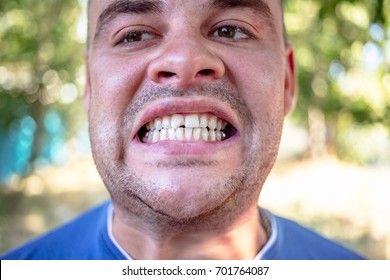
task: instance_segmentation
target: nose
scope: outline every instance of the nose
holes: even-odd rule
[[[213,51],[213,49],[200,39],[191,39],[178,37],[165,44],[164,45],[156,58],[148,65],[148,76],[156,83],[164,85],[172,85],[180,89],[190,88],[197,85],[201,85],[219,79],[225,75],[225,67],[223,62]]]

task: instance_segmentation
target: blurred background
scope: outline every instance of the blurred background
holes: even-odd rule
[[[287,119],[278,161],[265,186],[259,203],[278,214],[293,218],[331,238],[341,241],[373,259],[390,259],[390,0],[365,0],[353,1],[331,0],[287,0],[285,19],[290,38],[294,45],[298,71],[299,97],[295,111]],[[0,253],[16,246],[74,217],[88,208],[105,200],[108,196],[91,159],[86,119],[82,106],[83,87],[85,79],[82,55],[86,34],[86,0],[7,0],[0,2]]]

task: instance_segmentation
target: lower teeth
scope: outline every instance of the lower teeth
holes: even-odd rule
[[[226,139],[226,134],[224,131],[214,130],[209,130],[206,128],[179,128],[175,129],[165,129],[148,131],[145,136],[143,140],[145,142],[151,142],[155,143],[155,142],[168,140],[175,141],[204,141],[217,142],[222,141]]]

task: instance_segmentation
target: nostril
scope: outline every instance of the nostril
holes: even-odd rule
[[[175,75],[175,73],[167,71],[163,71],[159,72],[159,77],[162,78],[169,78]]]
[[[201,70],[197,73],[204,76],[208,76],[213,74],[215,72],[211,69],[205,69]]]

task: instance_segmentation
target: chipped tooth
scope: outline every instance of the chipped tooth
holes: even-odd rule
[[[217,132],[214,130],[210,130],[212,131],[209,131],[210,140],[212,141],[216,141],[217,139],[217,135],[216,137]]]
[[[154,130],[153,132],[153,136],[152,141],[154,143],[159,141],[160,135],[159,131],[158,130]]]
[[[176,135],[176,130],[172,128],[171,128],[169,129],[168,130],[168,139],[171,140],[176,140],[175,133]]]
[[[167,131],[166,129],[162,129],[160,132],[160,140],[161,140],[163,141],[168,139]]]
[[[195,141],[199,141],[200,140],[202,128],[194,128],[193,131],[193,137]]]
[[[163,116],[162,123],[162,127],[166,129],[167,129],[171,128],[171,118],[169,116],[165,116],[164,118]]]
[[[202,128],[201,131],[201,136],[204,141],[208,141],[209,136],[209,132],[207,128]]]
[[[173,115],[172,114],[171,123],[171,127],[174,128],[179,128],[179,127],[184,125],[185,122],[184,117],[184,116],[177,114]]]
[[[208,116],[204,114],[200,116],[200,127],[202,128],[206,128],[208,125]]]
[[[199,118],[197,114],[193,114],[185,116],[185,127],[188,128],[195,128],[199,127]]]
[[[162,119],[160,118],[156,118],[155,121],[155,126],[156,130],[161,130],[163,126],[162,125]]]
[[[189,141],[192,139],[193,129],[191,128],[185,128],[185,138],[188,142]]]
[[[210,130],[215,130],[217,128],[217,124],[218,120],[217,117],[214,116],[210,117],[209,122],[209,124],[208,125]]]
[[[184,128],[180,127],[176,129],[176,139],[179,141],[183,141],[184,139]]]

